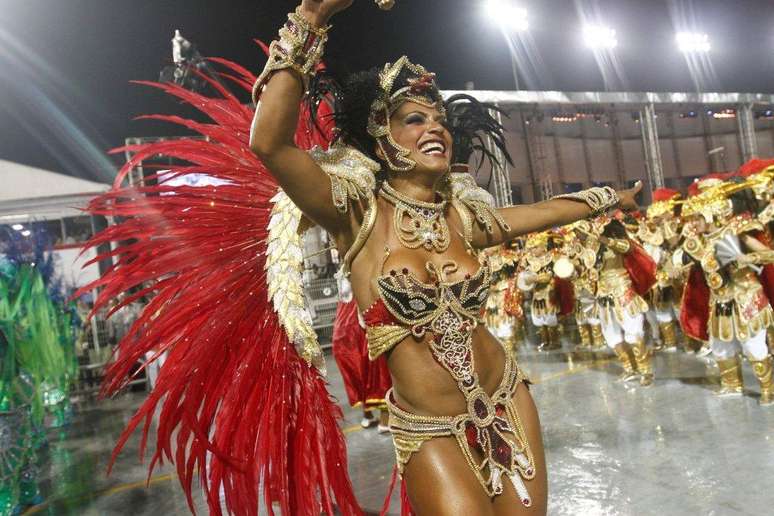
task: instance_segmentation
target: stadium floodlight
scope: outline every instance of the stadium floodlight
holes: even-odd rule
[[[704,33],[680,32],[676,34],[676,41],[679,49],[685,53],[708,53],[711,49],[710,41],[708,35]]]
[[[21,235],[25,237],[29,237],[31,235],[31,231],[29,230],[23,230],[25,231],[21,231]]]
[[[528,15],[527,10],[516,6],[513,1],[505,0],[487,0],[485,4],[486,13],[492,20],[503,26],[519,32],[527,31],[529,28]]]
[[[18,231],[20,231],[24,229],[24,226],[21,224],[14,224],[11,226],[13,230]]]
[[[583,33],[585,42],[587,46],[593,49],[610,50],[614,49],[618,43],[615,30],[605,26],[597,25],[589,25],[584,28]]]

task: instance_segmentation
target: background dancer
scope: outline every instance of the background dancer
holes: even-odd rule
[[[599,240],[592,232],[592,225],[587,221],[580,221],[568,227],[574,236],[571,256],[574,269],[572,281],[576,303],[575,310],[575,317],[580,339],[579,348],[585,350],[598,350],[606,347],[598,314],[598,308],[596,298],[597,285],[599,278],[599,272],[596,267],[597,257],[599,246]]]
[[[656,282],[647,295],[649,309],[646,316],[656,348],[671,352],[677,350],[677,338],[675,318],[676,313],[675,288],[674,284],[677,273],[673,264],[673,252],[678,245],[680,236],[675,216],[676,202],[681,197],[678,191],[662,188],[653,191],[653,203],[646,209],[646,218],[640,219],[637,236],[644,249],[657,265]]]
[[[598,255],[599,279],[597,290],[597,300],[603,335],[608,345],[616,354],[624,370],[620,379],[625,382],[639,378],[642,386],[652,385],[654,377],[652,361],[653,353],[644,340],[644,314],[648,309],[647,304],[642,297],[655,283],[656,264],[642,249],[627,236],[623,223],[616,218],[600,217],[598,222],[601,233],[598,238],[601,245]]]
[[[683,301],[681,319],[685,331],[694,338],[708,340],[720,371],[720,389],[716,392],[720,396],[741,396],[743,392],[742,364],[738,352],[743,352],[750,361],[761,388],[759,404],[765,406],[774,404],[774,374],[766,340],[768,328],[774,324],[774,312],[757,275],[758,264],[774,263],[774,252],[752,236],[763,229],[763,225],[752,217],[744,203],[738,202],[747,186],[724,182],[717,178],[705,178],[697,184],[698,191],[683,207],[683,215],[689,218],[688,232],[682,247],[685,259],[693,264]],[[729,198],[737,194],[736,203]]]

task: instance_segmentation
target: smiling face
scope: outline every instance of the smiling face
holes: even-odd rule
[[[452,153],[452,137],[445,125],[445,116],[436,109],[408,101],[402,104],[392,115],[390,121],[390,131],[392,137],[398,145],[410,151],[408,158],[416,163],[415,172],[426,173],[438,176],[445,174],[449,170]]]

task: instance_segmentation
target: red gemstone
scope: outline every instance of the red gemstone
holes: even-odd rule
[[[493,459],[499,464],[507,468],[511,467],[512,452],[511,447],[500,435],[495,432],[490,432],[490,434],[493,446]]]
[[[489,415],[487,405],[480,399],[476,399],[474,403],[474,410],[477,416],[481,419],[485,419]]]
[[[477,431],[475,427],[469,424],[466,429],[466,439],[469,446],[473,447],[477,446]]]

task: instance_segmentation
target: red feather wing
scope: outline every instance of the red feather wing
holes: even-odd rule
[[[114,451],[113,461],[137,425],[143,425],[142,452],[146,448],[152,418],[159,417],[151,466],[166,459],[174,463],[192,509],[191,485],[198,473],[212,514],[221,515],[220,491],[224,492],[227,511],[254,516],[259,508],[259,484],[268,513],[273,514],[272,503],[278,504],[283,514],[306,515],[334,512],[334,503],[343,514],[360,514],[347,473],[345,440],[337,424],[342,413],[327,391],[324,376],[299,355],[270,302],[266,270],[267,234],[277,183],[249,148],[249,132],[253,111],[224,88],[210,81],[220,92],[222,98],[212,99],[170,84],[150,84],[195,107],[210,119],[209,124],[175,117],[158,117],[195,131],[200,137],[132,146],[133,158],[120,170],[114,189],[90,202],[89,212],[121,220],[97,235],[87,245],[91,247],[113,242],[114,248],[96,259],[112,256],[114,267],[83,291],[100,288],[95,310],[120,297],[119,307],[143,295],[152,294],[152,298],[119,346],[107,371],[103,391],[107,396],[125,387],[137,362],[149,352],[168,355],[154,388],[126,428]],[[169,167],[174,177],[202,172],[223,182],[220,186],[167,186],[167,176],[159,176],[159,185],[136,188],[120,188],[121,181],[135,165],[159,154],[186,165]],[[307,124],[301,124],[296,141],[306,147],[327,141],[327,136]],[[217,59],[244,90],[255,80],[244,68]],[[142,292],[127,294],[139,286]]]

